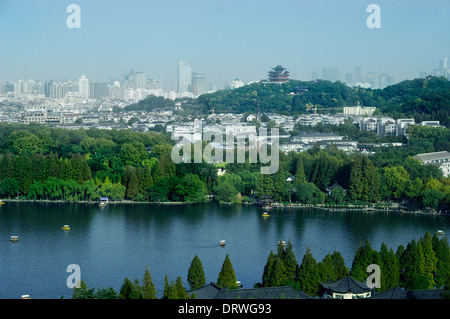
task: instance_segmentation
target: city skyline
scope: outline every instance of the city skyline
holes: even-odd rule
[[[155,1],[107,2],[75,1],[80,8],[80,28],[69,28],[65,20],[71,15],[66,10],[70,1],[18,1],[2,0],[0,7],[0,81],[15,81],[21,79],[78,79],[82,73],[93,80],[109,80],[132,68],[147,74],[148,78],[162,80],[165,85],[177,85],[177,60],[190,61],[192,72],[205,73],[209,82],[231,81],[238,78],[246,82],[265,79],[269,70],[280,63],[290,71],[292,79],[311,80],[313,73],[328,68],[338,68],[341,81],[358,66],[367,72],[388,73],[397,82],[418,77],[423,72],[431,72],[439,62],[450,55],[450,44],[448,40],[450,2],[441,0],[428,1],[376,1],[381,9],[381,28],[370,29],[365,22],[371,13],[366,11],[370,2],[360,1],[257,1],[250,0],[242,2],[230,1],[226,3],[198,0],[191,2],[171,0],[160,3]]]

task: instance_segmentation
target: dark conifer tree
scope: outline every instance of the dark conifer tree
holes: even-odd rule
[[[450,249],[448,241],[446,236],[440,239],[433,240],[436,254],[437,260],[436,268],[435,283],[437,288],[444,287],[450,280]]]
[[[392,249],[389,250],[386,244],[382,243],[380,251],[380,258],[381,282],[381,291],[385,291],[395,287],[399,285],[399,281],[400,271],[399,262],[395,254]]]
[[[348,267],[346,267],[344,259],[340,252],[335,250],[331,256],[333,263],[334,271],[336,276],[336,280],[338,280],[342,279],[348,275],[349,271]]]
[[[298,157],[296,164],[296,168],[295,172],[294,183],[299,184],[307,183],[306,182],[306,178],[303,164],[302,155],[299,154]]]
[[[373,263],[373,251],[368,241],[367,240],[364,246],[360,243],[354,258],[352,265],[351,271],[350,273],[351,277],[359,281],[365,281],[369,275],[366,271],[368,266]]]
[[[174,289],[176,294],[175,299],[186,299],[188,298],[188,294],[185,289],[182,282],[182,279],[179,275],[176,280]]]
[[[151,274],[147,264],[142,282],[142,298],[145,299],[155,299],[157,298],[156,289],[154,283],[153,283]]]
[[[333,264],[333,262],[332,258],[330,254],[327,254],[323,259],[322,261],[318,263],[319,275],[320,280],[323,284],[329,281],[333,281],[333,282],[337,280],[337,278]]]
[[[237,288],[236,277],[235,273],[228,254],[227,254],[223,264],[217,280],[217,284],[219,287],[231,289]]]
[[[300,265],[298,268],[297,275],[296,277],[301,289],[307,294],[311,296],[318,296],[320,288],[320,281],[318,264],[314,258],[310,248],[308,247]]]
[[[189,269],[188,272],[187,280],[189,285],[191,289],[197,289],[202,287],[205,285],[206,281],[204,270],[201,262],[198,256],[199,255],[195,255],[192,261]]]
[[[431,234],[427,231],[424,236],[420,241],[424,257],[424,268],[425,276],[427,276],[429,285],[428,289],[433,289],[435,284],[434,278],[437,268],[437,258],[435,252],[433,248],[432,238]]]
[[[130,299],[133,289],[133,283],[128,277],[126,278],[125,278],[119,293],[119,297],[122,299]]]
[[[275,259],[276,258],[274,252],[273,254],[273,250],[271,250],[269,255],[265,266],[264,269],[262,280],[262,285],[265,287],[272,287],[273,285],[272,275],[273,273],[273,267]]]
[[[419,284],[422,289],[426,289],[428,286],[428,282],[426,283],[426,287],[424,287],[424,279],[427,280],[424,269],[425,269],[425,261],[420,243],[417,243],[414,239],[410,242],[409,242],[405,251],[402,256],[401,262],[402,268],[401,277],[400,277],[402,286],[409,290],[417,289]]]
[[[287,244],[285,248],[282,252],[281,258],[283,262],[285,268],[287,280],[289,281],[293,281],[294,280],[298,265],[295,255],[293,251],[293,246],[291,240],[289,239]]]

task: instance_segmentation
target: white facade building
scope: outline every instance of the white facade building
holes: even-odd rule
[[[82,97],[86,99],[90,98],[89,97],[89,82],[85,75],[84,74],[80,76],[79,83],[79,92]]]
[[[362,116],[366,115],[371,117],[376,109],[376,107],[362,107],[359,105],[356,106],[350,107],[344,107],[344,111],[343,109],[344,115],[358,116]]]
[[[442,172],[444,177],[446,177],[450,176],[450,153],[446,151],[442,151],[440,152],[436,152],[419,154],[413,157],[417,159],[418,159],[425,165],[434,165],[439,167]]]

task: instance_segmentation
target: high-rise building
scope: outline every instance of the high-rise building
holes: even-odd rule
[[[192,76],[192,89],[194,96],[199,96],[206,93],[207,91],[206,73],[193,73]]]
[[[378,88],[379,81],[377,79],[377,74],[374,72],[367,72],[366,77],[366,82],[368,82],[369,83],[371,88],[375,89]]]
[[[333,82],[340,80],[340,75],[337,68],[333,67],[325,67],[327,68],[322,68],[322,78],[323,80],[327,80]]]
[[[320,72],[318,71],[314,71],[312,72],[311,73],[311,80],[314,80],[312,81],[319,79],[320,79]]]
[[[109,95],[108,82],[98,81],[91,81],[89,84],[89,97],[92,99],[102,100],[104,97],[108,97]]]
[[[447,70],[448,66],[448,59],[447,57],[445,58],[439,62],[439,68],[442,72],[443,71]]]
[[[89,82],[85,75],[84,74],[80,76],[79,83],[79,92],[82,97],[86,99],[89,98]]]
[[[64,98],[67,94],[68,90],[68,83],[58,82],[53,82],[50,84],[49,91],[49,96],[53,98],[60,99]]]
[[[379,77],[379,87],[380,89],[384,89],[386,87],[394,84],[394,78],[388,74],[386,73],[381,73]]]
[[[143,72],[136,72],[135,75],[135,88],[138,89],[143,89],[147,88],[146,78],[146,74]]]
[[[365,81],[365,77],[364,73],[363,68],[358,66],[359,67],[355,67],[354,72],[354,76],[353,78],[354,82],[361,82]]]
[[[109,86],[109,96],[114,99],[118,99],[122,98],[122,91],[121,86],[119,81],[114,81],[114,84],[111,86]]]
[[[238,79],[236,79],[232,81],[229,86],[230,88],[235,89],[241,87],[245,86],[244,85],[244,82]]]
[[[190,92],[192,91],[191,86],[192,88],[192,75],[190,62],[186,61],[180,61],[182,60],[178,61],[177,80],[177,92],[179,93]]]
[[[352,85],[353,83],[353,74],[351,73],[345,73],[345,83],[349,85]]]
[[[27,94],[28,92],[28,82],[21,79],[14,83],[14,94],[17,98],[17,96],[23,94]]]

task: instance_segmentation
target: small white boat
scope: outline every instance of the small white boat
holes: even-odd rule
[[[446,233],[441,230],[437,230],[436,233],[438,235],[446,235],[444,234]]]
[[[99,202],[99,206],[102,207],[103,207],[107,206],[109,201],[108,198],[109,197],[101,197]]]
[[[240,281],[236,281],[237,288],[238,287],[242,287],[243,286],[241,282]]]
[[[19,237],[17,236],[11,236],[10,239],[10,241],[14,241],[14,242],[19,240]]]
[[[286,245],[285,241],[279,240],[277,245],[280,246],[286,246]]]
[[[225,246],[226,243],[225,240],[221,240],[220,242],[220,246]]]
[[[68,225],[63,225],[65,226],[61,227],[63,230],[70,230],[70,226]]]
[[[22,294],[21,299],[31,299],[30,295],[26,294],[24,295],[23,296]]]

